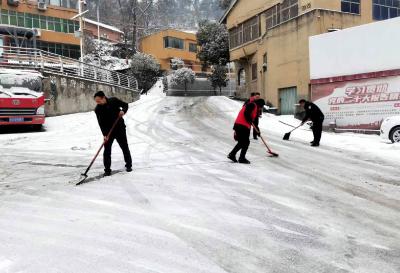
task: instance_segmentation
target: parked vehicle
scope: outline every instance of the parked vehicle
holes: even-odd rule
[[[42,90],[42,80],[43,76],[38,71],[9,69],[0,69],[0,127],[4,126],[19,125],[30,125],[39,130],[45,122],[45,111],[44,107],[45,99]]]
[[[381,125],[380,132],[380,134],[382,138],[387,140],[387,139],[391,140],[392,143],[399,142],[400,142],[400,116],[393,116],[391,117],[385,118]]]

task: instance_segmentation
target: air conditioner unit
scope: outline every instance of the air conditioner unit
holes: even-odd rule
[[[35,36],[36,37],[40,37],[41,35],[41,29],[36,28],[34,29],[33,29]]]
[[[38,10],[43,10],[41,11],[47,10],[47,5],[45,0],[38,0],[38,7],[37,5]]]
[[[7,4],[11,6],[18,6],[20,1],[18,0],[7,0]]]

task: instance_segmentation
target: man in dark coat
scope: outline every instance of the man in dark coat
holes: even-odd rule
[[[258,108],[253,97],[247,104],[243,106],[237,117],[233,128],[235,132],[235,138],[238,142],[231,152],[228,154],[228,158],[232,160],[233,162],[237,162],[245,164],[250,164],[250,161],[246,159],[246,155],[250,142],[249,138],[250,136],[250,131],[253,123],[258,113]],[[241,150],[239,161],[236,158],[236,154]]]
[[[305,116],[302,121],[302,126],[306,121],[310,120],[313,122],[312,129],[314,137],[314,139],[311,143],[311,147],[312,146],[316,147],[319,146],[322,132],[322,126],[324,119],[324,115],[318,106],[311,102],[310,102],[303,99],[299,101],[300,106],[304,108],[305,112]]]
[[[128,104],[114,97],[107,98],[103,92],[99,91],[94,96],[97,105],[95,111],[102,134],[103,134],[105,143],[103,156],[105,176],[111,175],[111,154],[113,141],[116,139],[123,152],[126,170],[128,172],[132,172],[132,160],[127,140],[126,128],[123,117],[128,110]],[[107,137],[114,123],[119,118],[120,118],[109,138]]]

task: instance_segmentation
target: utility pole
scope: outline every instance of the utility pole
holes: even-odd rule
[[[97,23],[98,41],[100,45],[100,39],[101,41],[100,34],[100,14],[99,10],[100,4],[100,0],[98,0],[97,7]]]
[[[100,14],[99,10],[100,4],[100,0],[98,0],[97,7],[97,24],[98,40],[98,45],[99,49],[101,47],[100,26]],[[100,68],[101,66],[101,56],[99,56],[99,61],[98,59],[99,65]]]
[[[80,35],[80,46],[81,56],[80,58],[83,63],[84,52],[84,48],[83,44],[84,42],[83,37],[84,39],[83,28],[83,18],[82,9],[82,5],[84,1],[85,0],[79,0],[79,7],[78,12],[80,16],[79,17]]]
[[[82,62],[83,60],[84,54],[83,49],[84,51],[84,45],[83,47],[84,42],[84,38],[83,19],[83,15],[89,11],[90,10],[83,11],[82,13],[82,4],[86,4],[86,1],[84,0],[79,0],[78,5],[78,14],[69,19],[74,20],[77,18],[79,18],[79,32],[78,30],[80,41],[80,46],[81,56],[80,58]],[[75,37],[78,37],[78,35],[76,31],[75,33]]]

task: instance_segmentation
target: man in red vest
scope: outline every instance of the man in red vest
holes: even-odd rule
[[[250,142],[249,138],[252,125],[254,121],[258,114],[258,107],[255,102],[254,98],[251,98],[248,103],[244,105],[238,115],[233,128],[235,132],[235,138],[238,142],[237,144],[229,154],[228,157],[230,159],[234,162],[237,162],[245,164],[250,164],[250,161],[245,158]],[[236,159],[236,155],[241,149],[239,160]]]

